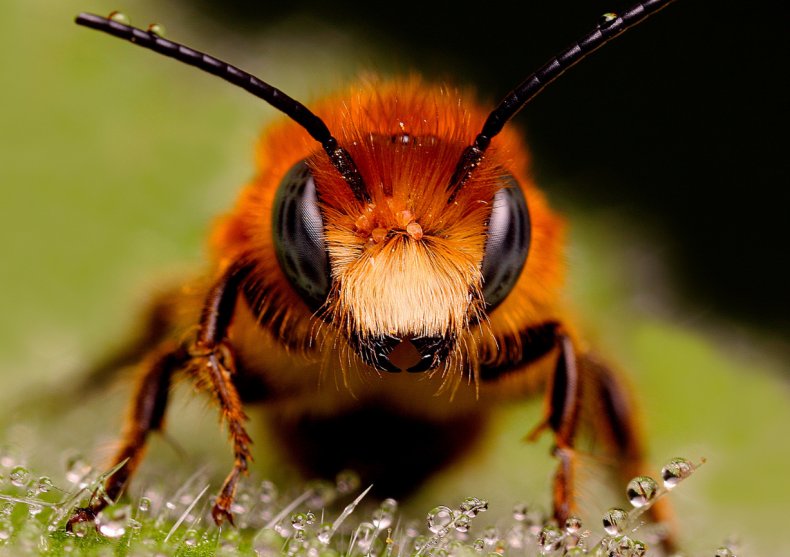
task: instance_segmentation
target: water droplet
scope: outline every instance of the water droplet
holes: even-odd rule
[[[366,553],[375,539],[377,534],[377,531],[373,524],[369,522],[361,522],[357,528],[356,533],[356,542],[360,550]]]
[[[474,541],[473,545],[473,549],[478,552],[482,552],[485,546],[485,541],[481,538],[479,538]]]
[[[185,533],[182,541],[186,545],[190,547],[194,547],[198,544],[199,538],[197,530],[193,529],[188,529]]]
[[[518,521],[522,521],[526,520],[529,510],[528,504],[522,503],[516,503],[513,508],[512,513],[514,520]]]
[[[627,525],[628,515],[623,509],[617,508],[610,508],[604,515],[602,520],[604,529],[611,536],[623,534]]]
[[[147,31],[152,34],[160,37],[164,37],[165,33],[165,27],[160,24],[156,23],[152,23],[148,25]]]
[[[50,491],[53,487],[53,483],[51,479],[47,476],[43,476],[38,479],[36,486],[36,490],[40,493],[46,493]]]
[[[294,529],[298,530],[302,530],[306,527],[307,518],[304,513],[296,513],[291,516],[291,523]]]
[[[109,538],[119,538],[125,534],[126,530],[124,522],[115,520],[98,519],[99,532],[103,535]]]
[[[615,557],[633,557],[634,543],[632,539],[627,536],[620,536],[611,541],[610,546],[610,553]]]
[[[499,537],[496,527],[491,526],[484,528],[483,535],[483,540],[488,546],[492,546],[495,544]]]
[[[125,25],[130,25],[131,23],[130,19],[125,13],[118,11],[114,11],[109,14],[108,19],[115,22]]]
[[[684,479],[690,476],[693,472],[695,467],[689,460],[682,458],[674,458],[667,463],[662,469],[661,474],[664,485],[668,490],[673,488]]]
[[[82,538],[91,533],[95,531],[95,526],[94,522],[90,521],[82,521],[72,524],[72,532],[76,537]]]
[[[609,12],[602,15],[599,21],[599,26],[604,28],[610,25],[618,19],[618,14],[611,12]]]
[[[25,486],[28,483],[30,476],[29,472],[24,466],[18,465],[13,467],[9,475],[11,482],[14,486],[21,487]]]
[[[330,506],[333,501],[337,498],[337,492],[334,483],[324,480],[312,480],[307,483],[306,488],[312,493],[304,504],[310,508],[326,508]]]
[[[721,547],[716,550],[715,557],[735,557],[735,554],[727,547]]]
[[[538,537],[538,542],[540,550],[542,554],[549,554],[558,550],[561,545],[564,535],[562,531],[553,526],[546,526],[541,531]]]
[[[129,519],[128,524],[129,527],[132,533],[132,535],[138,535],[140,532],[142,528],[142,523],[134,519]]]
[[[348,494],[357,490],[360,485],[360,478],[356,472],[349,470],[345,470],[338,473],[336,477],[336,486],[338,491],[342,494]]]
[[[462,513],[472,518],[476,517],[481,512],[485,512],[488,508],[488,502],[475,497],[467,497],[461,504],[459,508]]]
[[[324,545],[328,544],[332,536],[332,525],[329,523],[323,523],[318,529],[316,536],[319,542]]]
[[[151,508],[151,499],[147,497],[141,497],[138,503],[138,511],[141,513],[148,513]]]
[[[628,499],[633,506],[638,508],[646,506],[653,501],[657,493],[658,487],[655,480],[647,476],[638,476],[630,481],[626,489],[626,494]]]
[[[380,505],[380,509],[384,510],[387,512],[394,514],[398,509],[398,503],[395,499],[391,498],[386,498],[388,499],[383,500]]]
[[[469,531],[471,524],[471,518],[467,515],[459,515],[455,520],[453,526],[457,532],[465,533]]]
[[[31,518],[35,517],[43,511],[43,506],[37,503],[29,503],[28,506],[28,512]]]
[[[581,530],[582,526],[582,522],[580,518],[576,516],[571,516],[566,519],[565,524],[565,531],[569,534],[576,534]]]
[[[428,529],[435,534],[446,533],[448,525],[452,522],[454,513],[448,506],[437,506],[427,514],[427,521]]]
[[[380,530],[387,528],[392,524],[394,516],[391,512],[381,508],[377,508],[372,514],[372,522],[375,527]]]
[[[276,485],[272,481],[265,480],[261,482],[258,490],[259,494],[259,499],[262,503],[267,504],[272,503],[276,499],[277,495],[277,489]]]
[[[86,487],[89,483],[85,481],[91,470],[90,465],[83,459],[81,455],[76,454],[67,458],[66,463],[66,479],[72,484],[82,488]]]
[[[633,549],[633,553],[634,557],[644,557],[647,553],[647,545],[640,541],[634,539]]]

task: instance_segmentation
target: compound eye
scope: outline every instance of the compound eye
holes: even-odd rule
[[[282,180],[275,197],[273,209],[273,231],[276,256],[281,267],[291,284],[311,309],[315,312],[325,302],[329,292],[331,282],[328,256],[324,236],[324,225],[316,191],[315,181],[309,168],[305,162],[301,161],[291,168]]]
[[[529,249],[531,234],[530,218],[523,192],[513,176],[506,176],[503,187],[496,192],[493,201],[493,206],[487,229],[487,236],[481,270],[483,278],[483,292],[488,312],[505,299],[516,283],[524,266]]]

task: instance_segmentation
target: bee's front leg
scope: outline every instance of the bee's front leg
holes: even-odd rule
[[[247,473],[248,463],[252,458],[250,450],[251,440],[244,426],[247,417],[243,411],[241,399],[232,379],[235,368],[233,350],[227,339],[228,328],[232,319],[241,286],[251,269],[249,265],[239,261],[232,265],[209,291],[202,313],[196,341],[189,349],[192,358],[188,370],[194,378],[197,385],[213,395],[220,407],[221,418],[227,425],[234,452],[234,465],[224,482],[212,510],[214,521],[219,525],[226,519],[233,525],[233,518],[230,509],[235,495],[239,476]]]
[[[104,493],[94,493],[87,507],[76,509],[66,524],[67,531],[72,531],[75,525],[82,522],[93,522],[97,514],[121,495],[129,479],[138,467],[145,451],[148,434],[152,431],[161,430],[167,405],[168,393],[173,373],[182,367],[190,359],[188,353],[177,344],[166,342],[162,344],[143,361],[135,392],[129,408],[129,412],[119,448],[112,461],[112,468],[118,468],[106,478],[103,487]]]
[[[554,455],[560,461],[554,478],[553,495],[553,515],[561,526],[572,513],[575,502],[574,495],[574,470],[576,457],[574,446],[581,403],[581,385],[575,350],[570,338],[558,331],[557,338],[559,354],[548,392],[546,416],[543,422],[529,434],[528,438],[533,441],[544,429],[549,428],[553,431],[555,440]]]

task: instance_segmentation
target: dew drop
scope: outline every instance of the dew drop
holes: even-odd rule
[[[481,538],[479,538],[474,541],[473,545],[473,549],[478,552],[482,552],[485,546],[485,541]]]
[[[715,557],[735,557],[735,554],[727,547],[721,547],[716,550]]]
[[[553,526],[546,526],[541,531],[538,537],[538,542],[541,553],[545,555],[552,553],[558,550],[562,542],[564,535],[562,531]]]
[[[604,515],[602,520],[604,529],[611,536],[623,534],[625,530],[628,519],[628,514],[623,509],[617,508],[610,508]]]
[[[291,524],[295,530],[302,530],[305,528],[307,521],[307,516],[303,513],[296,513],[291,516]]]
[[[324,480],[313,480],[308,482],[306,487],[310,490],[311,494],[306,502],[306,506],[313,508],[327,508],[337,497],[337,492],[334,483]]]
[[[695,467],[689,460],[682,458],[674,458],[667,463],[662,469],[661,474],[664,485],[668,490],[673,488],[684,479],[690,476],[693,472]]]
[[[43,476],[38,479],[36,486],[36,490],[40,493],[46,493],[50,491],[53,487],[53,483],[51,479],[47,476]]]
[[[23,487],[29,482],[30,474],[29,472],[24,466],[18,465],[13,467],[9,475],[12,484],[17,487]]]
[[[129,519],[128,524],[129,527],[132,533],[132,535],[139,535],[142,529],[142,523],[134,519]]]
[[[514,520],[521,522],[521,521],[525,521],[528,515],[529,509],[528,505],[524,503],[516,503],[513,508],[512,513]]]
[[[453,526],[457,532],[464,533],[468,532],[470,528],[471,524],[471,518],[466,515],[460,515],[455,519]]]
[[[161,24],[155,23],[150,23],[147,29],[148,32],[159,37],[164,37],[165,33],[165,28]]]
[[[634,543],[632,539],[627,536],[620,536],[610,542],[610,551],[613,557],[633,557]]]
[[[99,532],[106,537],[111,538],[119,538],[125,534],[126,530],[124,522],[116,520],[99,520]]]
[[[42,512],[43,510],[43,506],[37,503],[29,503],[28,506],[28,512],[30,517],[32,518],[36,516]]]
[[[581,530],[582,526],[582,522],[580,518],[576,516],[571,516],[565,520],[565,531],[569,534],[577,534]]]
[[[356,541],[360,550],[367,552],[376,537],[377,531],[373,524],[369,522],[361,522],[356,530]]]
[[[644,557],[647,553],[647,545],[640,541],[635,540],[633,547],[633,553],[634,557]]]
[[[129,17],[124,13],[119,11],[114,11],[109,14],[108,19],[117,23],[125,25],[130,25],[131,21]]]
[[[195,547],[198,543],[198,534],[197,530],[193,529],[189,529],[185,532],[182,542],[187,546],[191,547]]]
[[[319,542],[324,545],[328,544],[332,536],[332,525],[329,523],[323,523],[318,529],[316,536]]]
[[[435,534],[446,533],[448,525],[451,523],[454,517],[453,512],[448,506],[438,506],[427,513],[427,521],[428,529]]]
[[[148,513],[151,508],[151,499],[147,497],[141,497],[138,503],[138,511],[141,513]]]
[[[654,500],[657,493],[658,487],[655,480],[647,476],[638,476],[630,481],[626,489],[626,494],[628,499],[633,506],[638,508],[646,506]]]
[[[603,14],[600,18],[599,22],[599,26],[606,27],[610,25],[618,19],[617,13],[610,12]]]
[[[66,459],[66,479],[72,484],[82,488],[87,486],[88,484],[85,480],[91,470],[90,465],[86,463],[80,455],[72,455]]]
[[[356,491],[360,485],[360,478],[356,472],[349,470],[345,470],[338,473],[336,477],[336,485],[338,492],[345,495]]]
[[[82,538],[89,534],[93,531],[95,531],[95,523],[90,521],[80,521],[73,524],[72,529],[72,533],[79,538]]]
[[[394,514],[398,508],[398,504],[396,500],[392,498],[388,498],[383,500],[380,505],[380,509],[389,513]]]
[[[485,512],[488,508],[488,502],[475,497],[468,497],[462,502],[459,508],[462,513],[472,518],[476,517],[481,512]]]
[[[382,530],[389,527],[392,524],[394,516],[392,513],[382,508],[377,508],[372,514],[372,523],[378,530]]]
[[[496,542],[499,536],[496,528],[492,526],[488,526],[490,527],[485,528],[483,532],[483,541],[489,546],[493,546]]]
[[[272,481],[265,480],[261,482],[259,489],[259,499],[262,503],[267,504],[272,503],[276,499],[277,495],[277,489],[276,485]]]

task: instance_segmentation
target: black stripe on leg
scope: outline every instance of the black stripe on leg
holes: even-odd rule
[[[539,359],[547,354],[557,346],[557,341],[559,326],[558,322],[550,321],[522,330],[518,335],[518,340],[521,346],[521,355],[516,359],[507,361],[497,364],[491,364],[481,363],[479,370],[479,376],[482,381],[493,381]]]

